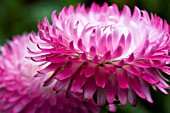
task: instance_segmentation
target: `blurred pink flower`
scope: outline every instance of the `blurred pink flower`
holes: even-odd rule
[[[36,62],[50,63],[35,76],[48,76],[49,78],[44,82],[44,86],[47,86],[52,83],[55,83],[53,90],[56,91],[67,90],[66,97],[75,92],[82,92],[84,100],[88,100],[94,98],[99,106],[105,105],[106,101],[110,104],[118,101],[125,106],[128,100],[132,106],[136,106],[136,95],[152,103],[153,101],[150,94],[149,85],[151,85],[155,91],[158,89],[167,94],[166,89],[169,89],[169,85],[166,83],[167,79],[163,77],[163,73],[170,74],[170,68],[168,65],[170,60],[170,56],[168,55],[170,42],[169,26],[167,22],[156,15],[151,13],[150,15],[144,10],[139,10],[136,6],[132,14],[129,7],[125,5],[122,11],[118,11],[117,5],[108,6],[106,2],[102,7],[94,3],[86,10],[84,5],[78,5],[75,11],[73,6],[69,6],[67,9],[65,6],[57,16],[55,10],[52,14],[52,25],[50,25],[46,17],[42,22],[38,22],[38,36],[32,32],[31,41],[36,44],[38,49],[37,51],[29,49],[27,50],[35,56],[30,56],[31,59]],[[48,73],[52,71],[53,73],[50,77]]]
[[[97,113],[98,109],[96,105],[92,103],[92,101],[87,103],[83,103],[79,98],[80,97],[75,95],[75,96],[69,99],[65,98],[64,93],[65,92],[60,92],[57,96],[54,91],[50,90],[50,87],[43,88],[41,81],[45,79],[46,78],[41,78],[35,80],[33,76],[36,74],[36,70],[40,68],[40,64],[41,63],[37,64],[31,60],[25,59],[25,55],[27,55],[27,46],[31,46],[33,49],[33,45],[30,42],[29,37],[30,36],[25,34],[23,35],[14,37],[12,41],[10,41],[2,47],[1,48],[2,55],[0,57],[1,62],[0,65],[0,71],[1,69],[0,76],[0,113],[81,113]]]

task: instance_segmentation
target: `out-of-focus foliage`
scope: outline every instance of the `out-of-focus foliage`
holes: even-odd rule
[[[87,5],[85,6],[90,6],[90,4],[94,2],[94,0],[1,0],[0,3],[0,44],[2,45],[6,40],[10,38],[14,35],[21,34],[25,32],[37,31],[37,22],[42,20],[45,16],[46,17],[50,20],[52,11],[55,10],[60,11],[62,7],[72,5],[76,6],[79,3],[83,3]],[[123,5],[126,4],[133,10],[134,6],[138,6],[140,9],[144,9],[148,11],[149,12],[155,13],[161,17],[162,18],[168,21],[169,25],[170,23],[170,0],[95,0],[96,3],[102,4],[103,2],[107,2],[110,4],[114,3],[118,4],[119,8],[122,9]],[[152,96],[155,103],[151,104],[146,101],[139,99],[138,104],[136,107],[131,107],[130,105],[124,106],[118,105],[118,109],[117,113],[170,113],[170,95],[165,95],[159,92],[152,92]]]

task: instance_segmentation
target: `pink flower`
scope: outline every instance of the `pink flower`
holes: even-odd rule
[[[31,60],[25,59],[25,55],[29,55],[27,53],[27,46],[31,46],[33,48],[35,47],[31,44],[29,39],[29,35],[23,34],[25,35],[20,36],[16,36],[12,41],[10,41],[2,47],[1,48],[2,54],[0,57],[0,90],[0,113],[81,113],[79,112],[86,113],[92,112],[97,113],[98,109],[96,105],[91,102],[93,101],[87,102],[89,103],[84,103],[80,100],[79,96],[74,95],[74,97],[68,99],[64,97],[64,92],[60,92],[57,96],[52,90],[51,92],[50,87],[45,87],[47,88],[42,87],[42,83],[41,82],[46,78],[42,78],[34,80],[34,77],[33,77],[36,73],[37,69],[41,68],[40,63],[37,64]]]
[[[154,14],[149,14],[144,10],[139,10],[136,6],[132,14],[129,7],[125,5],[122,11],[118,11],[117,5],[108,6],[106,3],[101,7],[94,3],[89,9],[85,9],[84,5],[78,5],[75,11],[73,6],[69,6],[67,9],[65,6],[57,16],[55,10],[52,14],[52,25],[50,25],[46,17],[42,22],[38,22],[38,35],[32,34],[31,39],[37,46],[39,50],[37,51],[29,49],[29,52],[33,54],[32,61],[39,62],[50,63],[35,76],[48,76],[49,78],[44,82],[44,86],[47,86],[52,83],[55,83],[53,90],[56,91],[67,90],[66,96],[73,93],[78,92],[83,93],[84,100],[88,100],[94,98],[96,99],[99,106],[105,105],[106,101],[111,104],[118,101],[125,106],[128,100],[132,106],[136,105],[137,96],[147,100],[151,103],[153,102],[150,94],[149,87],[150,85],[155,90],[160,89],[163,93],[167,94],[166,89],[169,89],[169,85],[166,82],[167,80],[162,73],[170,75],[170,67],[166,65],[170,63],[170,55],[168,57],[170,41],[170,30],[167,22]],[[52,71],[53,73],[50,77],[48,73]]]

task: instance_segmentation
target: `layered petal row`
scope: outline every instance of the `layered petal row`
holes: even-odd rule
[[[116,4],[109,6],[106,3],[102,6],[93,3],[91,7],[86,9],[84,5],[78,5],[74,11],[74,6],[65,7],[56,16],[56,10],[52,14],[52,24],[49,23],[47,18],[38,23],[38,33],[32,33],[30,40],[37,46],[37,50],[33,50],[28,47],[28,50],[30,54],[29,58],[36,62],[42,62],[49,65],[38,71],[36,76],[49,78],[44,83],[44,87],[54,83],[53,90],[58,92],[66,90],[65,95],[68,97],[78,92],[83,94],[83,100],[86,101],[92,99],[96,100],[97,106],[104,106],[106,102],[112,104],[118,101],[125,106],[128,100],[132,106],[136,105],[137,96],[147,100],[152,103],[153,101],[150,94],[149,86],[152,86],[154,90],[158,89],[167,95],[166,89],[169,89],[169,85],[165,82],[169,81],[162,74],[170,74],[169,66],[167,66],[170,61],[169,51],[170,39],[170,28],[166,20],[163,20],[155,14],[148,14],[148,12],[135,7],[132,14],[128,6],[126,6],[120,12]]]

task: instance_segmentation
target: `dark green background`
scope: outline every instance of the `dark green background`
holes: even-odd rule
[[[90,5],[93,1],[94,0],[0,0],[0,44],[2,45],[8,39],[15,35],[21,34],[25,32],[37,31],[37,23],[39,19],[41,21],[46,15],[50,20],[51,16],[51,12],[56,9],[58,13],[59,12],[63,6],[67,6],[71,5],[71,4],[75,6],[79,3],[83,3],[87,5],[85,6],[90,6]],[[128,104],[129,105],[125,106],[118,105],[118,108],[117,113],[170,113],[170,95],[165,95],[159,92],[155,92],[151,90],[152,91],[152,95],[154,102],[155,103],[151,104],[144,100],[138,99],[138,104],[136,107],[132,107]],[[145,9],[149,12],[155,13],[161,17],[161,18],[166,19],[170,24],[170,0],[107,0],[106,2],[110,4],[115,3],[117,3],[120,9],[122,9],[123,5],[126,4],[133,10],[133,9],[135,5],[139,7],[141,9]],[[100,4],[104,4],[102,3],[106,1],[100,0],[96,0],[94,1],[98,3]]]

